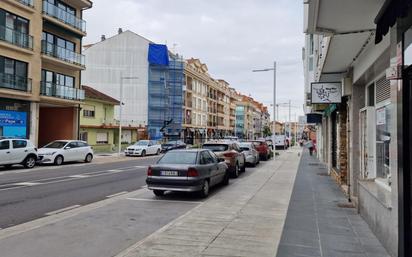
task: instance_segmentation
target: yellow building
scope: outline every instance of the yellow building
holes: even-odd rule
[[[82,18],[84,10],[92,7],[92,2],[88,0],[0,0],[0,118],[8,118],[21,126],[11,126],[6,122],[0,123],[0,136],[12,136],[29,138],[37,145],[41,146],[52,140],[59,139],[72,139],[78,137],[78,130],[79,110],[84,98],[84,92],[81,88],[80,75],[81,71],[85,69],[84,57],[81,53],[82,49],[82,39],[86,34],[86,23]]]

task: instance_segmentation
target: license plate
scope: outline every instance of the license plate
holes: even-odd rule
[[[161,175],[164,176],[178,176],[178,171],[161,171]]]

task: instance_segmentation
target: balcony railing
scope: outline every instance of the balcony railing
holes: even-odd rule
[[[0,26],[0,40],[3,41],[7,42],[20,47],[29,49],[33,50],[33,37],[29,35],[12,29],[4,26]]]
[[[22,77],[10,74],[0,73],[0,88],[4,88],[18,90],[28,92],[32,91],[31,90],[32,80],[26,77]]]
[[[41,95],[54,97],[71,100],[84,100],[85,98],[85,94],[84,90],[61,85],[54,84],[49,82],[41,82]]]
[[[59,7],[44,0],[43,3],[43,13],[47,13],[46,14],[59,20],[70,26],[75,28],[83,32],[86,32],[86,22],[83,20],[78,18],[74,15]]]
[[[19,2],[25,5],[33,8],[34,7],[33,0],[16,0]]]
[[[59,59],[69,63],[79,65],[83,67],[85,66],[85,56],[72,51],[48,42],[44,40],[42,40],[42,53]]]

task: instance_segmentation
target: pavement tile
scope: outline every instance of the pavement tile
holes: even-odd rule
[[[280,244],[278,248],[277,256],[280,257],[321,257],[321,254],[319,248],[307,247],[305,247],[297,245],[292,245]]]

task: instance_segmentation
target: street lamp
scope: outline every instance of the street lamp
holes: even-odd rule
[[[122,130],[122,114],[123,96],[123,80],[125,80],[140,79],[137,77],[131,77],[129,76],[123,77],[122,72],[120,75],[120,100],[119,119],[119,139],[118,154],[119,158],[121,154],[121,148]]]
[[[256,70],[252,70],[252,72],[262,72],[273,71],[274,75],[274,77],[273,84],[274,82],[273,89],[273,114],[274,118],[273,118],[275,125],[273,134],[275,139],[273,143],[274,149],[273,148],[274,159],[276,159],[276,62],[275,60],[273,68],[269,68]]]

